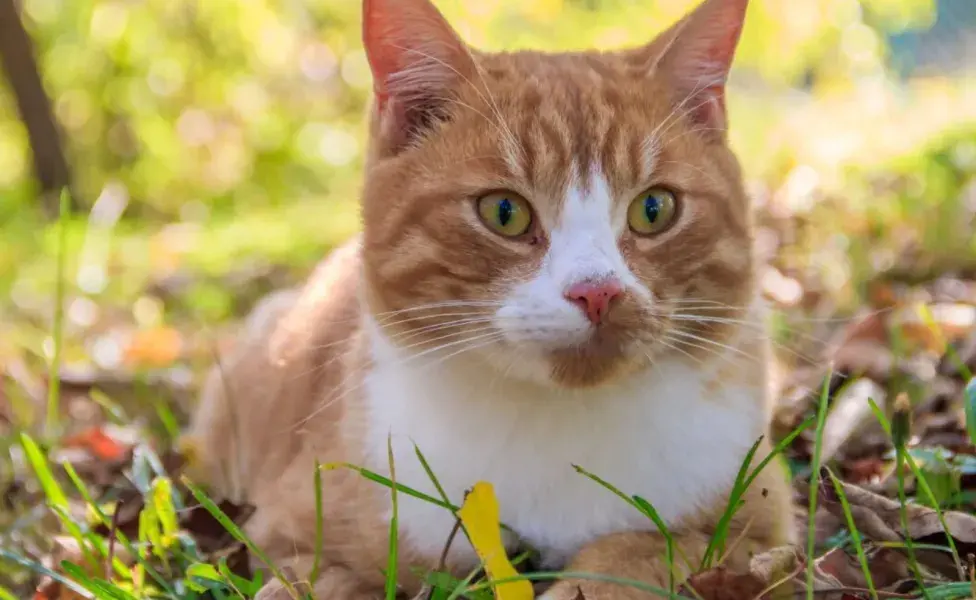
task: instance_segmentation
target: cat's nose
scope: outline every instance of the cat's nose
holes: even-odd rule
[[[568,287],[564,294],[567,299],[580,307],[589,320],[594,324],[598,325],[605,319],[611,305],[611,301],[623,292],[623,286],[619,281],[613,278],[604,278],[606,279],[580,281]]]

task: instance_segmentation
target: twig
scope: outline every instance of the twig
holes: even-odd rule
[[[108,550],[104,567],[105,575],[106,580],[111,580],[112,570],[112,563],[114,556],[117,534],[118,522],[120,517],[121,509],[125,500],[120,500],[113,512],[110,524],[109,535],[109,541]]]

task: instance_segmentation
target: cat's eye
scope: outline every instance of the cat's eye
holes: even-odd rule
[[[675,194],[666,188],[660,187],[654,187],[643,192],[633,200],[628,209],[628,222],[631,229],[635,232],[642,235],[650,235],[662,232],[672,223],[676,215],[677,201]]]
[[[524,234],[528,231],[532,221],[532,215],[528,202],[517,194],[510,192],[494,192],[479,198],[477,202],[477,210],[482,221],[492,230],[506,237],[516,237]]]

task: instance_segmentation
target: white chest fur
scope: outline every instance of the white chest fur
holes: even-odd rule
[[[653,529],[651,522],[613,494],[574,470],[575,463],[631,494],[637,494],[650,501],[668,524],[717,501],[730,486],[747,451],[762,432],[762,385],[706,391],[707,372],[702,366],[670,361],[616,386],[583,392],[561,391],[498,378],[494,373],[454,359],[426,369],[421,361],[406,361],[381,337],[373,336],[376,365],[367,378],[365,390],[370,414],[367,454],[371,469],[387,474],[387,437],[392,434],[397,481],[437,497],[437,492],[416,457],[413,446],[416,442],[453,503],[460,504],[465,491],[479,480],[492,482],[500,504],[502,520],[542,553],[547,567],[559,567],[582,543],[598,535],[624,529]],[[400,534],[416,549],[433,558],[440,554],[455,518],[445,509],[402,495],[399,510]],[[454,557],[464,563],[475,560],[467,542],[454,542]]]

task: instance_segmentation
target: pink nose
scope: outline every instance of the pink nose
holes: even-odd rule
[[[602,279],[582,281],[571,285],[564,294],[567,299],[576,304],[583,310],[589,320],[594,324],[599,324],[605,319],[612,300],[623,292],[623,287],[620,282],[615,279]]]

